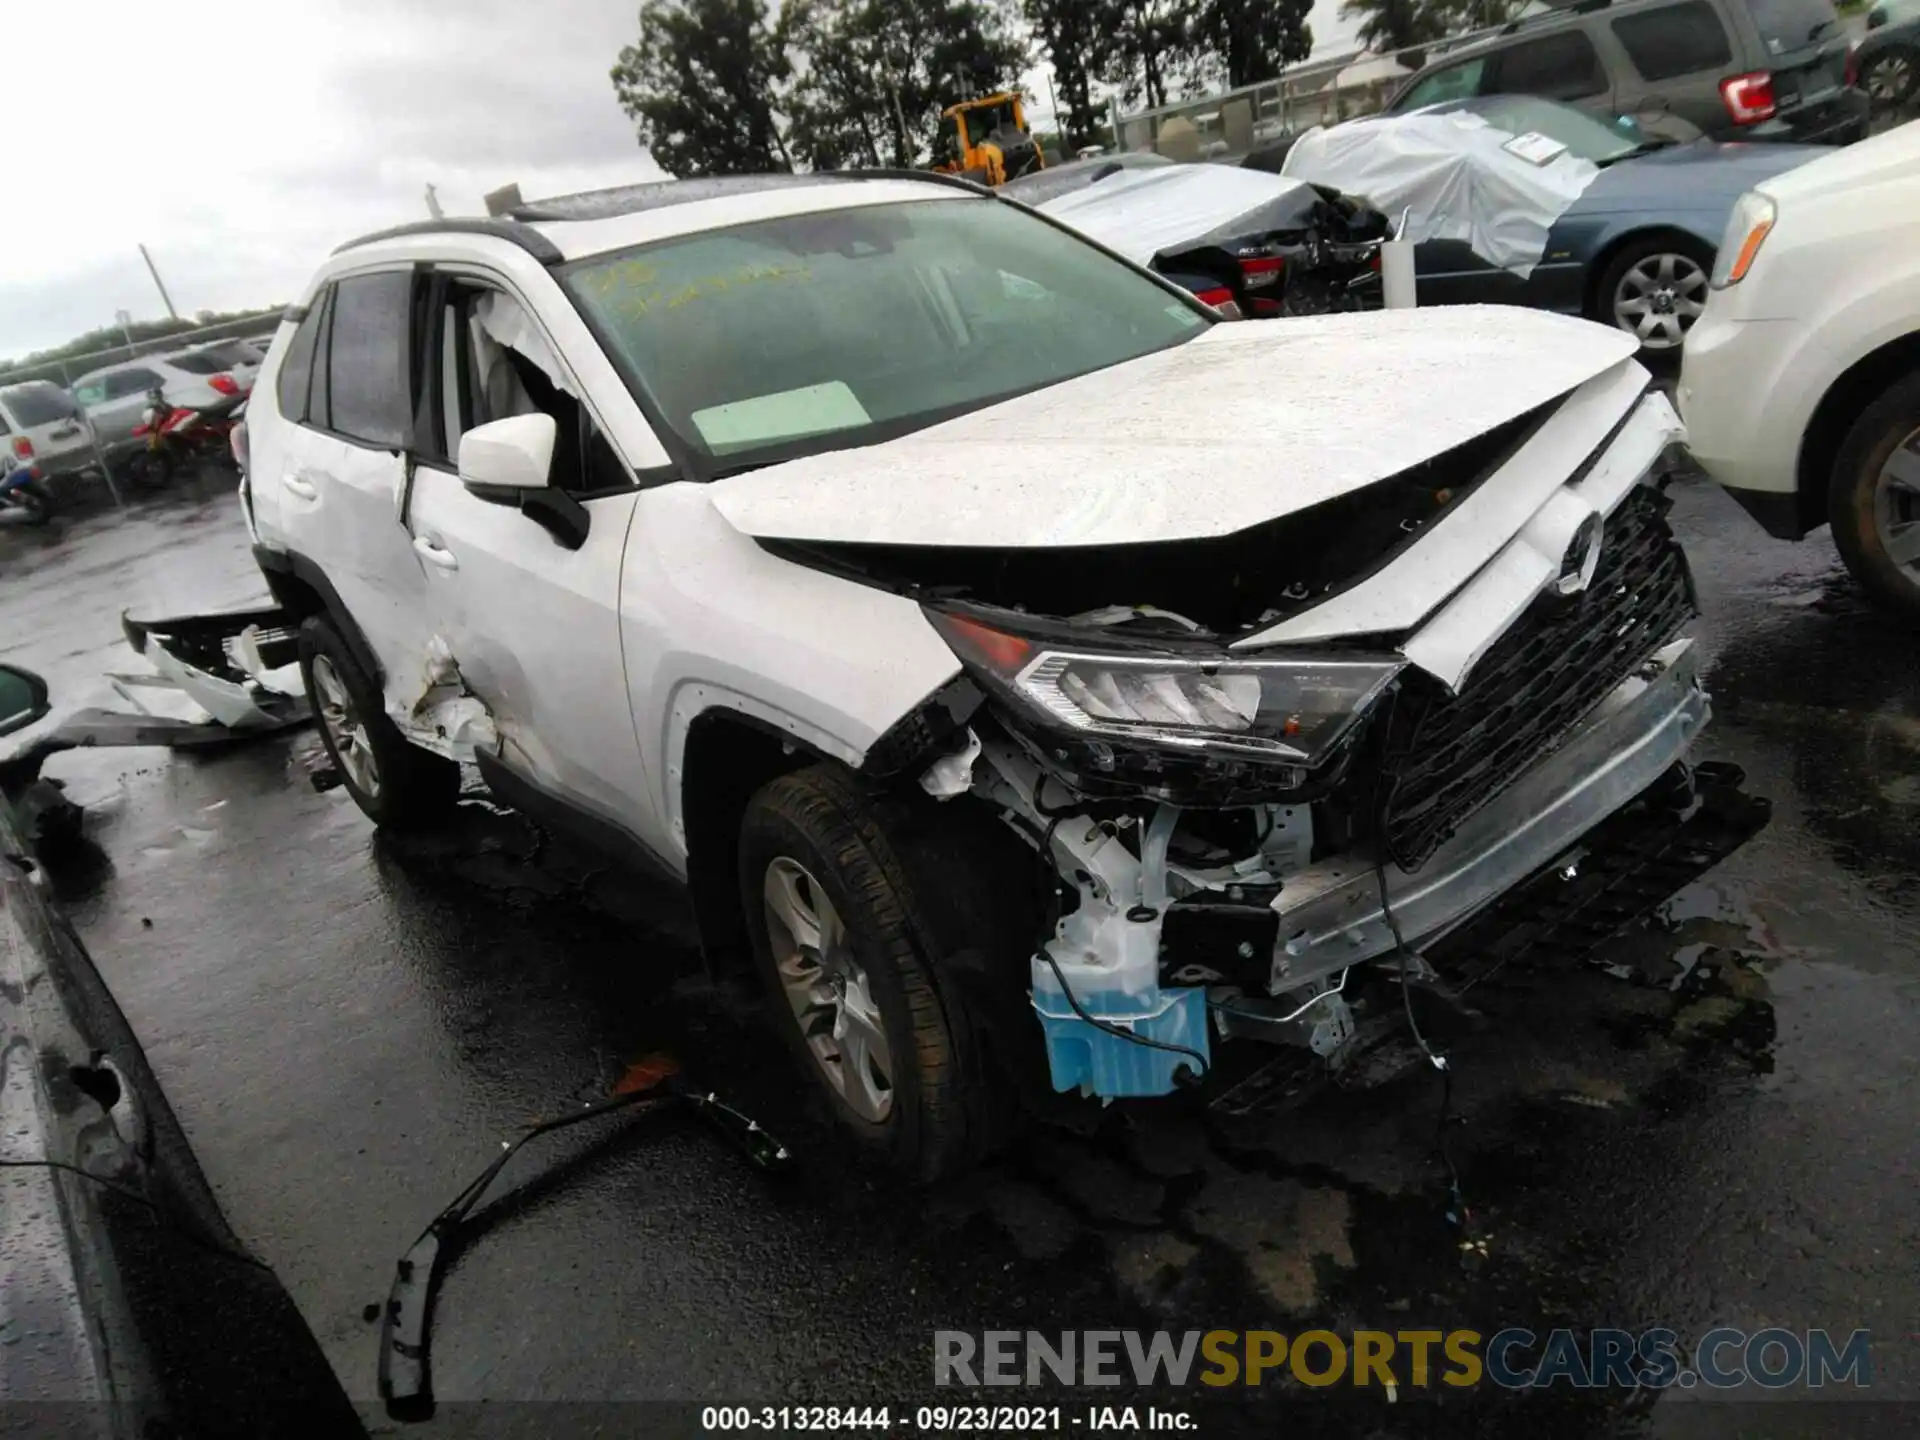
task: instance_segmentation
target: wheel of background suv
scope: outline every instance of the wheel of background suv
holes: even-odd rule
[[[1594,289],[1595,311],[1592,317],[1635,335],[1645,352],[1677,355],[1686,335],[1705,308],[1714,256],[1706,247],[1680,236],[1651,236],[1625,245],[1613,258]]]
[[[1913,53],[1902,49],[1887,49],[1871,57],[1861,66],[1857,84],[1868,95],[1873,110],[1878,113],[1896,110],[1913,97],[1920,85],[1920,67]]]
[[[932,1181],[960,1170],[977,1156],[990,1129],[991,1089],[971,1059],[973,1013],[951,985],[944,985],[929,950],[945,953],[937,933],[944,927],[919,900],[891,825],[907,807],[867,794],[853,775],[828,764],[776,778],[749,801],[740,836],[741,900],[773,1021],[803,1069],[821,1086],[841,1128],[863,1149],[916,1181]]]
[[[57,507],[51,496],[38,482],[24,480],[9,492],[21,512],[23,523],[29,526],[38,527],[48,525]]]
[[[164,487],[173,479],[176,468],[175,456],[167,449],[154,450],[143,447],[129,456],[126,462],[126,473],[133,484],[144,489],[156,489]]]
[[[1920,626],[1920,371],[1898,379],[1863,411],[1840,446],[1829,493],[1829,516],[1836,544],[1850,571],[1877,604],[1907,623]]]
[[[379,691],[326,620],[312,617],[300,627],[298,658],[326,752],[358,807],[378,825],[392,829],[422,829],[442,819],[457,801],[461,784],[458,764],[409,744],[383,710]]]

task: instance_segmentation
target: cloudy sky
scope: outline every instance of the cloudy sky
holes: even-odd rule
[[[165,314],[135,246],[146,242],[180,312],[236,309],[287,301],[329,248],[350,235],[425,216],[424,187],[432,182],[447,213],[483,213],[482,194],[514,180],[529,198],[657,176],[615,101],[607,73],[621,47],[637,34],[637,0],[282,0],[230,8],[218,24],[125,0],[6,6],[6,51],[32,62],[9,66],[5,179],[12,215],[0,232],[0,357],[18,357],[112,322],[116,309],[144,319]],[[1319,50],[1344,38],[1335,0],[1318,0],[1312,16]],[[1044,96],[1039,73],[1027,83]]]

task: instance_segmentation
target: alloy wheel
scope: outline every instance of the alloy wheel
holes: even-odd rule
[[[867,973],[855,960],[846,927],[819,881],[800,863],[782,855],[770,862],[762,885],[768,938],[780,982],[807,1047],[831,1087],[861,1119],[879,1124],[889,1116],[893,1101],[892,1060],[884,1022]]]
[[[1920,587],[1920,428],[1915,428],[1898,444],[1885,462],[1876,481],[1873,504],[1875,531],[1887,555],[1910,582]]]
[[[1612,298],[1612,312],[1615,325],[1635,335],[1647,350],[1677,349],[1705,307],[1709,291],[1709,275],[1698,263],[1683,254],[1668,252],[1647,256],[1627,270],[1618,283]]]
[[[331,659],[323,654],[313,656],[310,667],[320,721],[332,743],[339,762],[357,789],[369,799],[376,798],[380,790],[379,772],[367,729]]]
[[[1881,110],[1893,108],[1905,99],[1914,82],[1914,72],[1912,64],[1906,56],[1897,52],[1888,54],[1868,63],[1860,77],[1860,83],[1867,93],[1874,109]]]

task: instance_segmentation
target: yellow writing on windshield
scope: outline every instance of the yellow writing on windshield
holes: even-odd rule
[[[799,263],[786,265],[754,264],[685,279],[664,279],[654,265],[638,258],[597,267],[582,274],[583,285],[613,314],[629,319],[641,319],[657,309],[677,309],[693,301],[768,282],[812,279],[812,267]]]

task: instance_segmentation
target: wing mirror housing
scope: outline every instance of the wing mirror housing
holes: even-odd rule
[[[564,547],[577,550],[584,544],[590,531],[591,514],[579,501],[551,484],[551,472],[558,435],[557,421],[549,414],[539,412],[506,417],[465,431],[460,437],[456,462],[460,478],[470,493],[483,501],[514,507],[547,530]]]
[[[542,412],[501,418],[466,431],[460,436],[456,461],[462,481],[474,491],[519,491],[548,489],[558,429],[553,417]]]

